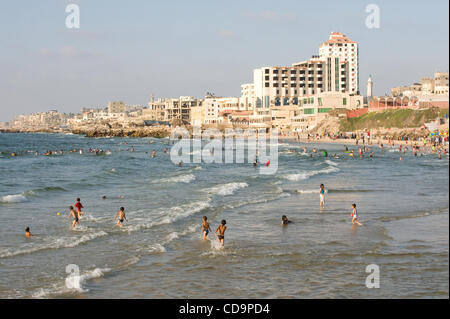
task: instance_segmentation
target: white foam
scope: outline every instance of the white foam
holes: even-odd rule
[[[325,160],[326,163],[332,166],[338,166],[339,164],[334,162],[330,160]]]
[[[218,186],[212,187],[208,189],[208,192],[219,195],[226,196],[234,194],[236,190],[248,187],[248,183],[227,183],[229,184],[225,184]]]
[[[28,201],[24,194],[17,194],[13,195],[8,195],[1,197],[1,198],[0,202],[5,203],[17,203],[24,202]]]
[[[62,283],[54,284],[48,288],[40,288],[32,294],[32,298],[45,298],[54,295],[60,295],[66,293],[77,292],[84,293],[90,291],[82,286],[91,279],[103,277],[105,273],[106,273],[112,270],[109,268],[95,268],[94,270],[86,272],[85,274],[79,275],[74,275],[66,277],[63,285]]]
[[[318,170],[308,171],[300,173],[294,174],[290,174],[283,176],[287,179],[291,181],[297,181],[309,179],[310,177],[321,174],[329,174],[331,173],[340,171],[340,169],[334,166],[329,166],[331,167],[322,170]]]
[[[167,178],[158,180],[156,183],[189,183],[195,180],[196,179],[194,175],[192,174],[185,174],[187,175],[183,175]]]
[[[0,251],[0,258],[5,258],[20,255],[33,253],[42,250],[50,249],[71,248],[75,247],[79,245],[87,242],[96,238],[107,235],[107,232],[101,231],[96,233],[86,234],[78,238],[76,237],[56,238],[48,238],[47,243],[43,244],[31,245],[28,244],[23,246],[17,250],[13,250],[5,249]]]
[[[319,189],[315,190],[303,190],[299,189],[295,192],[302,194],[319,194],[320,190]],[[328,190],[325,190],[325,193],[328,193]]]
[[[173,207],[166,211],[162,212],[163,217],[159,220],[146,223],[142,223],[135,225],[131,225],[123,228],[129,232],[136,231],[142,229],[148,229],[157,226],[166,224],[170,224],[181,219],[192,215],[203,210],[204,209],[210,207],[210,199],[204,201],[200,201],[194,202],[187,204]]]
[[[95,269],[86,273],[82,275],[74,275],[67,277],[65,281],[66,287],[69,290],[76,290],[76,291],[84,293],[89,291],[88,289],[84,289],[83,286],[87,280],[103,277],[105,272],[106,273],[112,270],[109,268],[95,268]]]
[[[163,253],[167,251],[165,247],[163,245],[159,244],[155,244],[153,245],[149,245],[147,251],[151,253]]]

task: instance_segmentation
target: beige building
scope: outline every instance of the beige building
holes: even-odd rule
[[[395,97],[402,96],[412,97],[414,96],[420,99],[429,97],[430,98],[437,95],[448,96],[449,92],[449,72],[435,72],[433,78],[427,77],[422,78],[420,83],[415,83],[409,86],[403,86],[395,87],[391,89],[391,95]]]
[[[121,101],[112,101],[108,103],[108,113],[112,114],[113,113],[125,113],[126,111],[126,106],[125,102]]]

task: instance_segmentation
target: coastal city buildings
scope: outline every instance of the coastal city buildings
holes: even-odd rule
[[[241,97],[220,97],[208,92],[202,100],[191,96],[181,96],[177,98],[156,98],[153,94],[147,106],[137,105],[128,105],[123,101],[110,101],[106,107],[83,108],[79,114],[61,114],[56,111],[17,116],[11,123],[6,123],[1,127],[30,127],[34,128],[71,127],[83,125],[135,126],[144,125],[186,125],[208,127],[247,127],[270,130],[276,128],[286,135],[309,131],[330,116],[330,111],[337,110],[332,114],[362,114],[368,111],[375,111],[391,107],[415,108],[424,107],[448,107],[449,79],[449,72],[435,72],[433,78],[423,77],[420,83],[392,88],[390,96],[374,97],[372,75],[367,82],[367,97],[360,96],[359,79],[359,50],[357,42],[338,32],[332,32],[327,40],[318,46],[318,55],[314,55],[309,59],[286,66],[265,66],[253,70],[253,83],[241,84]]]
[[[449,72],[435,72],[433,78],[427,77],[422,78],[420,83],[415,83],[409,86],[401,86],[392,88],[391,91],[392,96],[396,97],[399,96],[417,96],[417,97],[429,95],[433,96],[440,95],[449,95]]]

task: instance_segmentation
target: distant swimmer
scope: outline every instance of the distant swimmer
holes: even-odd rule
[[[25,232],[25,237],[28,238],[32,237],[33,236],[30,231],[30,228],[28,227],[26,227]]]
[[[117,212],[114,218],[114,222],[118,217],[118,220],[116,224],[118,227],[122,227],[123,225],[124,220],[127,221],[124,210],[124,207],[121,207],[119,211],[120,212]]]
[[[164,148],[164,153],[167,153],[168,149],[166,148]]]
[[[208,236],[211,231],[209,223],[207,222],[207,218],[205,215],[202,219],[202,226],[201,224],[202,230],[203,240],[207,240],[208,238]]]
[[[224,238],[225,232],[227,228],[225,225],[226,225],[226,220],[222,220],[221,223],[222,224],[218,226],[215,232],[215,236],[218,232],[218,239],[220,243],[224,246]]]
[[[79,216],[80,217],[84,215],[83,211],[82,213],[82,208],[84,208],[82,204],[81,205],[81,201],[80,198],[77,198],[77,201],[75,205],[74,205],[76,209]]]
[[[152,158],[155,158],[156,156],[156,152],[154,149],[152,152]]]
[[[358,221],[358,215],[356,207],[356,204],[352,204],[352,208],[353,210],[351,214],[352,220],[352,224],[357,224],[361,226],[363,225]]]
[[[325,191],[324,184],[321,184],[320,187],[320,192],[319,190],[320,196],[320,207],[323,208],[325,204]]]
[[[178,165],[180,167],[182,167],[182,162],[179,162]]]
[[[287,216],[283,215],[282,218],[281,225],[284,226],[288,225],[289,224],[293,222],[289,220],[288,220]]]
[[[79,226],[79,217],[78,213],[74,210],[73,206],[70,206],[69,208],[70,210],[69,219],[72,218],[73,218],[72,224],[72,228],[73,228],[78,224]]]
[[[105,200],[107,199],[107,196],[103,196],[102,199]]]

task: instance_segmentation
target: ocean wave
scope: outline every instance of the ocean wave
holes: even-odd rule
[[[5,258],[12,257],[20,255],[29,254],[39,251],[44,250],[51,249],[72,248],[102,236],[109,235],[105,232],[100,230],[100,232],[82,235],[81,237],[52,238],[48,238],[46,243],[42,244],[33,245],[31,244],[25,245],[20,248],[16,250],[4,249],[0,251],[0,258]]]
[[[173,207],[167,210],[162,212],[163,217],[161,219],[154,221],[141,223],[134,225],[128,225],[124,227],[125,231],[131,232],[143,229],[149,229],[153,227],[173,223],[179,220],[187,217],[197,213],[205,209],[210,207],[210,199],[204,201],[198,201],[187,204],[182,205]]]
[[[328,168],[320,170],[307,171],[302,173],[292,174],[285,175],[284,178],[285,178],[291,181],[299,181],[308,179],[313,176],[323,174],[328,174],[338,172],[341,170],[335,166],[329,166]]]
[[[207,190],[210,193],[218,195],[227,196],[234,194],[236,190],[248,187],[248,183],[227,183],[229,184],[225,184],[218,186],[212,187]]]
[[[23,192],[22,194],[6,195],[0,198],[0,202],[3,203],[19,203],[28,201],[28,200]]]

